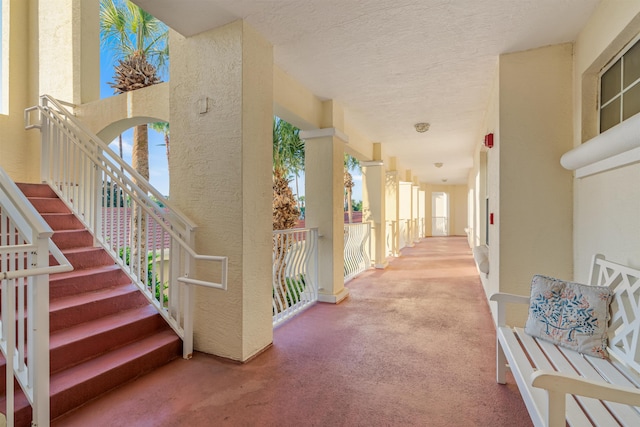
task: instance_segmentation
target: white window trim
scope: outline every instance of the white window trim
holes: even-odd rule
[[[613,102],[617,98],[621,98],[620,112],[620,124],[623,120],[623,113],[622,98],[623,94],[632,88],[637,84],[639,79],[632,83],[626,88],[623,89],[624,85],[624,64],[622,64],[621,74],[621,87],[617,95],[612,98],[603,105],[601,98],[601,80],[603,75],[610,69],[633,47],[640,42],[640,33],[624,46],[624,48],[610,61],[602,69],[598,75],[598,105],[597,124],[598,132],[601,128],[601,112],[603,107]]]

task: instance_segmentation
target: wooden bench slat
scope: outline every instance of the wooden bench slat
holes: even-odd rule
[[[618,371],[609,361],[591,356],[586,356],[570,350],[558,348],[578,371],[581,376],[593,380],[604,381],[613,384],[634,387],[634,385]],[[640,414],[632,406],[617,403],[604,401],[603,403],[614,415],[618,421],[624,426],[640,426]],[[602,375],[601,370],[607,371],[609,375]],[[601,366],[596,370],[595,365]]]
[[[556,370],[549,361],[539,346],[534,338],[524,332],[523,328],[513,328],[525,350],[536,366],[537,369]],[[591,422],[578,403],[573,395],[566,395],[566,418],[570,425],[575,426],[586,426],[591,425]],[[590,412],[596,413],[600,418],[603,414],[595,409]],[[527,379],[527,387],[534,388],[530,384],[529,376]],[[545,397],[545,408],[546,406],[547,392],[543,390]],[[609,417],[607,421],[611,424],[613,418]],[[573,369],[569,372],[576,372]],[[593,402],[599,402],[595,400]]]
[[[534,370],[519,344],[516,338],[514,331],[509,327],[499,327],[497,331],[497,337],[503,349],[511,371],[517,384],[532,421],[535,426],[543,426],[546,422],[544,414],[542,410],[547,407],[547,396],[544,390],[530,386],[529,379]]]
[[[607,407],[599,400],[576,395],[575,397],[592,420],[597,425],[616,425],[616,419],[609,411]],[[567,359],[559,347],[551,343],[539,339],[535,339],[541,347],[544,352],[551,361],[554,370],[566,373],[570,373],[580,377],[579,373]],[[581,359],[584,361],[579,353],[573,352],[577,359]],[[597,379],[603,380],[594,370]],[[587,377],[586,375],[581,375]]]

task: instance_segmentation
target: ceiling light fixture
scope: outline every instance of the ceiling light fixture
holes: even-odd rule
[[[444,183],[448,182],[447,181],[446,177],[445,179],[442,179],[443,184]]]
[[[434,163],[434,166],[437,168],[441,168],[443,165],[443,163],[441,162],[438,162]]]
[[[417,123],[414,125],[417,132],[422,133],[423,133],[429,130],[430,126],[430,124],[428,123]]]

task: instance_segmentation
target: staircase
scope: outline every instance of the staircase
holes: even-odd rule
[[[51,420],[55,419],[112,389],[160,366],[181,355],[182,342],[128,277],[104,250],[93,246],[93,237],[57,196],[49,186],[44,184],[17,184],[55,233],[52,239],[75,268],[73,272],[50,275],[50,371]],[[16,426],[29,426],[31,422],[31,407],[22,393],[17,390],[15,407]],[[0,409],[5,410],[5,360],[0,356]]]

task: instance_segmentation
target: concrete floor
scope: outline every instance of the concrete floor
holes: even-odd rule
[[[199,353],[191,360],[177,360],[81,408],[65,418],[54,422],[53,426],[397,426],[531,426],[530,420],[512,378],[506,386],[495,383],[495,332],[486,299],[465,238],[429,238],[406,250],[384,270],[369,270],[348,284],[351,296],[340,305],[318,304],[275,330],[273,347],[249,363],[240,365]]]

